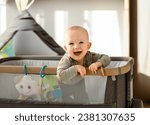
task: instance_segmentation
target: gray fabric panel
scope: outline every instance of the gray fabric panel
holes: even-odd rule
[[[15,99],[19,96],[15,88],[15,83],[13,82],[14,78],[16,75],[17,74],[5,74],[1,73],[0,76],[0,98],[13,99]]]
[[[86,91],[88,95],[90,104],[97,104],[104,103],[105,95],[105,91],[107,83],[107,77],[97,76],[86,76],[84,77],[85,81]]]
[[[47,46],[44,42],[44,45],[42,41],[33,31],[19,31],[21,32],[17,32],[15,36],[13,38],[13,43],[15,54],[16,55],[48,55],[57,56],[58,54]]]
[[[61,86],[63,97],[63,103],[70,104],[102,104],[104,103],[105,87],[104,85],[106,85],[104,82],[104,84],[97,81],[97,79],[94,80],[94,78],[88,78],[88,82],[87,79],[87,77],[85,81],[85,79],[83,79],[77,83],[72,85],[61,84]],[[23,74],[13,74],[1,73],[0,76],[0,98],[12,99],[16,99],[20,96],[19,95],[15,87],[15,85],[14,78],[17,76],[23,76]],[[39,81],[39,75],[31,75],[31,76],[34,80]],[[91,82],[91,81],[95,81],[96,82]]]
[[[0,49],[2,49],[7,43],[15,34],[18,31],[33,31],[38,35],[40,40],[42,41],[51,49],[60,55],[63,55],[65,52],[62,47],[59,46],[51,36],[49,36],[47,32],[38,24],[36,22],[33,18],[28,11],[24,11],[20,14],[22,15],[17,16],[13,23],[9,27],[6,31],[1,37],[0,35]],[[38,52],[40,53],[41,50],[37,48]],[[35,43],[35,45],[33,47],[37,45]],[[30,46],[30,45],[31,44],[27,45]]]
[[[117,88],[118,86],[117,91],[117,98],[118,102],[117,100],[117,106],[120,107],[125,107],[126,105],[126,100],[127,90],[126,92],[127,88],[126,89],[127,86],[126,81],[127,83],[125,76],[126,75],[119,75],[117,78],[117,84],[118,82]]]
[[[16,84],[14,80],[16,76],[20,76],[22,77],[25,75],[23,74],[16,74],[4,73],[0,73],[0,98],[13,99],[18,99],[19,95],[19,94],[16,88],[15,87]],[[38,82],[39,82],[39,77],[40,79],[39,75],[36,75],[30,74],[31,77]]]
[[[110,76],[108,77],[107,82],[105,97],[105,101],[104,102],[105,104],[109,104],[116,103],[116,106],[119,107],[126,107],[126,100],[127,102],[126,97],[127,91],[126,86],[127,88],[126,83],[126,74],[122,74],[124,75],[120,75],[116,76],[116,80],[114,81],[112,81],[112,77]]]
[[[78,83],[70,85],[68,84],[60,84],[61,86],[63,97],[63,102],[67,104],[90,104],[88,96],[86,90],[85,86],[85,82],[83,78],[82,81],[81,79]]]
[[[10,39],[12,39],[12,37],[16,34],[17,30],[14,28],[8,28],[0,37],[0,50],[5,46]]]
[[[114,83],[118,81],[112,81],[112,78],[110,77],[107,78],[107,83],[105,95],[105,102],[104,100],[105,104],[109,104],[116,103],[116,87],[115,89],[116,85],[116,84]]]

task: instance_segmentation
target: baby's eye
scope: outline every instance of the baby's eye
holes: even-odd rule
[[[69,45],[73,45],[73,43],[69,43]]]
[[[83,44],[85,42],[81,41],[80,40],[79,44]]]

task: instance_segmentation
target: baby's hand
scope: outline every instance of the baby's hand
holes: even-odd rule
[[[100,62],[94,62],[96,63],[92,63],[89,67],[89,70],[93,72],[91,73],[95,73],[95,75],[99,67],[102,67],[102,63]]]
[[[77,71],[80,75],[82,77],[86,75],[86,70],[84,66],[80,65],[75,65],[75,67]]]

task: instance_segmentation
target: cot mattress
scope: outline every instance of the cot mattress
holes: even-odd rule
[[[92,74],[87,68],[87,74],[84,78],[79,81],[74,80],[76,83],[64,84],[59,82],[56,77],[56,69],[59,61],[61,57],[53,57],[45,56],[41,57],[37,56],[19,56],[17,57],[11,57],[0,59],[0,106],[3,107],[130,107],[132,98],[132,78],[133,74],[132,73],[133,67],[134,61],[133,63],[133,58],[129,57],[111,57],[112,60],[109,66],[104,69],[104,76],[102,76],[102,71],[98,70],[97,74]],[[41,78],[41,68],[44,75]],[[27,91],[31,91],[30,93]]]

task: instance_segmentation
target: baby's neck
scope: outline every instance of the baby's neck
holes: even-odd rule
[[[83,65],[83,59],[79,61],[77,61],[79,65]]]

